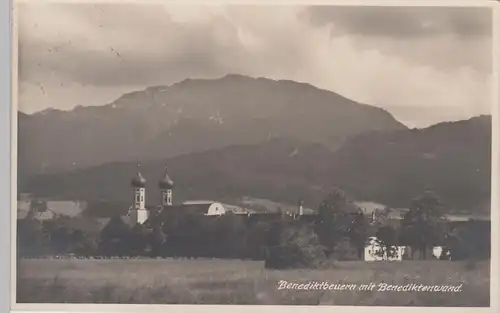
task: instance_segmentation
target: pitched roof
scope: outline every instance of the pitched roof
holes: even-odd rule
[[[361,201],[353,203],[362,209],[364,213],[369,214],[370,214],[374,211],[379,210],[383,210],[387,207],[385,205],[373,202],[367,201]]]
[[[214,203],[212,202],[208,203],[192,204],[185,204],[176,205],[160,207],[159,210],[151,211],[153,213],[147,218],[146,224],[150,224],[156,221],[156,222],[160,220],[168,218],[168,214],[183,214],[188,213],[198,215],[205,215],[208,211],[209,207]]]
[[[23,219],[27,216],[31,209],[31,201],[21,200],[17,202],[17,219]]]
[[[59,215],[69,216],[73,217],[78,215],[84,211],[88,205],[84,202],[68,201],[47,201],[47,209]]]
[[[183,202],[182,205],[190,205],[207,204],[211,204],[216,203],[216,201],[210,200],[188,200]]]
[[[165,212],[179,210],[179,212],[183,212],[199,214],[205,214],[207,213],[209,208],[214,202],[205,202],[207,203],[186,204],[177,205],[171,206],[167,206],[163,208],[162,212]]]
[[[238,206],[225,204],[222,204],[223,207],[229,212],[241,214],[249,212],[247,210]]]
[[[42,212],[37,212],[33,215],[34,219],[36,219],[42,221],[54,219],[53,218],[57,215],[50,211],[44,211]]]

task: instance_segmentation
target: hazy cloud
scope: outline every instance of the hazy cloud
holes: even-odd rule
[[[20,108],[30,113],[49,106],[68,110],[76,105],[97,105],[107,103],[125,92],[156,85],[171,84],[186,78],[217,77],[230,73],[302,81],[337,92],[355,100],[392,109],[396,117],[413,125],[426,125],[440,120],[464,118],[489,111],[489,92],[491,76],[491,23],[486,12],[475,9],[419,9],[348,7],[310,7],[282,6],[278,8],[267,6],[171,6],[150,3],[78,4],[33,3],[21,5],[19,15],[19,71],[21,84]],[[417,106],[440,113],[415,114],[413,109],[405,110]]]
[[[383,7],[377,6],[360,8],[345,6],[332,7],[324,6],[316,6],[305,9],[301,16],[315,26],[330,26],[332,36],[343,36],[349,34],[358,39],[358,45],[362,48],[379,50],[385,53],[402,56],[421,64],[430,64],[440,68],[463,66],[470,66],[482,71],[491,71],[491,58],[487,53],[491,52],[492,38],[492,10],[484,7]],[[424,46],[434,39],[433,46]]]
[[[306,9],[306,14],[312,24],[321,25],[335,23],[334,34],[348,32],[368,36],[383,36],[401,38],[431,36],[442,34],[453,34],[460,37],[471,37],[483,36],[490,37],[492,33],[492,9],[477,7],[386,7],[377,6],[360,8],[349,6],[313,6]]]

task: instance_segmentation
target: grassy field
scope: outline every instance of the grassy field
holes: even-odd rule
[[[489,306],[489,262],[468,263],[440,261],[368,262],[338,262],[328,269],[316,270],[265,270],[262,262],[231,260],[176,260],[142,259],[116,260],[80,259],[40,260],[21,260],[18,266],[18,278],[17,295],[19,303],[121,303],[160,304],[243,304],[298,305],[423,306]],[[366,284],[371,283],[389,283],[402,285],[411,283],[431,285],[456,285],[463,284],[462,291],[454,293],[430,292],[348,291],[327,291],[277,290],[280,279],[295,283],[314,281],[333,283]]]

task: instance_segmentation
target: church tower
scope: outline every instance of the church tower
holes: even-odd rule
[[[302,216],[304,213],[303,206],[303,202],[301,199],[298,204],[298,212],[299,216]]]
[[[172,206],[172,192],[174,184],[174,183],[170,178],[168,174],[167,167],[165,166],[164,174],[163,178],[159,181],[158,185],[161,192],[161,205],[164,206]]]
[[[137,164],[138,168],[136,176],[131,180],[131,186],[134,192],[134,205],[130,212],[130,221],[133,225],[137,224],[141,224],[145,222],[148,217],[148,213],[145,207],[145,192],[146,180],[142,175],[140,171],[140,164]]]

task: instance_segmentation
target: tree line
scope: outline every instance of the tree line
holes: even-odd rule
[[[113,217],[99,233],[87,232],[67,226],[61,218],[47,221],[40,221],[29,216],[18,221],[18,255],[23,256],[57,255],[72,254],[85,257],[98,256],[109,257],[113,256],[186,257],[198,258],[205,257],[265,260],[268,267],[275,268],[298,267],[316,267],[328,260],[362,260],[367,238],[376,237],[382,252],[388,255],[395,253],[393,246],[403,245],[409,247],[413,258],[416,252],[422,260],[430,258],[429,252],[435,245],[451,252],[452,259],[490,258],[490,235],[489,224],[471,221],[461,224],[453,224],[445,218],[444,206],[438,196],[429,192],[412,200],[406,214],[396,223],[389,217],[390,209],[377,212],[375,221],[365,214],[340,189],[335,189],[319,204],[316,215],[302,216],[283,214],[257,214],[248,216],[230,213],[215,217],[196,214],[172,212],[150,219],[148,223],[129,227],[121,216]]]

